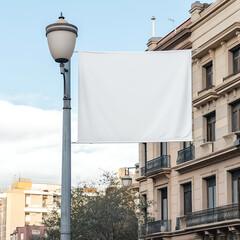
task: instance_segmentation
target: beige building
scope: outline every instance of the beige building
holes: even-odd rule
[[[192,49],[192,92],[193,98],[192,102],[193,108],[193,142],[161,143],[143,143],[139,145],[139,165],[140,169],[138,179],[140,193],[148,200],[153,201],[154,205],[150,206],[148,210],[156,220],[147,224],[148,234],[147,239],[177,240],[210,239],[222,240],[233,239],[240,239],[240,114],[240,0],[218,0],[210,5],[197,2],[193,3],[190,12],[192,17],[164,38],[151,38],[148,43],[148,50],[155,51],[178,49]]]
[[[24,179],[20,178],[19,181],[15,182],[11,185],[11,189],[0,194],[0,240],[10,240],[10,235],[15,231],[17,227],[32,226],[38,226],[42,225],[42,216],[52,209],[55,204],[56,199],[60,196],[61,189],[60,185],[56,184],[33,183],[28,179]]]

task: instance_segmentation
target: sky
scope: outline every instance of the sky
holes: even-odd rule
[[[37,182],[43,182],[60,183],[61,169],[62,113],[63,83],[58,64],[56,64],[49,53],[45,31],[46,26],[57,21],[61,11],[66,20],[78,27],[78,36],[75,51],[83,50],[94,51],[145,51],[147,42],[152,35],[152,26],[151,17],[156,16],[156,36],[163,37],[174,29],[173,22],[168,19],[174,19],[175,26],[179,25],[190,17],[189,11],[194,0],[96,0],[21,0],[1,1],[0,14],[1,18],[0,25],[1,32],[0,45],[0,62],[2,69],[0,81],[0,189],[6,187],[12,182],[14,177],[30,178]],[[78,181],[98,179],[104,170],[116,172],[121,167],[133,167],[138,161],[138,144],[94,144],[88,145],[72,144],[72,181],[74,186]],[[77,100],[78,70],[77,53],[74,53],[71,61],[72,115],[72,142],[77,141]],[[206,3],[212,3],[214,0],[205,0]]]

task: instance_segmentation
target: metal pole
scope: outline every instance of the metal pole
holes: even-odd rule
[[[63,125],[62,148],[62,173],[61,196],[61,229],[60,231],[61,235],[60,240],[71,240],[71,108],[70,79],[71,81],[70,74],[70,61],[65,64],[60,64],[61,74],[63,74],[64,84],[63,110]]]

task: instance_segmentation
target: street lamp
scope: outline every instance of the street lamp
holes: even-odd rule
[[[123,186],[126,187],[130,187],[132,183],[132,178],[128,175],[126,175],[121,178]]]
[[[74,50],[78,30],[76,26],[70,24],[65,20],[61,13],[59,19],[56,23],[48,25],[46,28],[46,35],[50,52],[53,58],[56,62],[60,63],[60,71],[63,75],[64,85],[63,110],[63,126],[62,149],[62,170],[61,193],[61,229],[60,231],[61,235],[60,240],[71,240],[71,105],[70,82],[70,60]]]
[[[124,187],[130,187],[132,183],[132,179],[130,175],[129,174],[129,169],[134,169],[132,168],[137,169],[134,167],[128,167],[130,168],[125,168],[125,174],[121,179],[122,183]]]

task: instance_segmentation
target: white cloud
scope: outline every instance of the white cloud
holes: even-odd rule
[[[0,101],[1,116],[0,121],[0,187],[9,184],[14,175],[29,178],[52,182],[60,182],[61,166],[62,124],[62,111],[44,110],[28,106],[19,105],[15,105],[5,101]],[[73,184],[76,184],[77,177],[82,180],[91,179],[97,179],[101,173],[101,169],[113,171],[117,171],[119,167],[127,167],[132,166],[138,161],[138,149],[137,144],[108,144],[86,145],[72,144],[72,174]],[[72,141],[77,139],[76,133],[77,126],[76,117],[73,113],[72,130]]]

